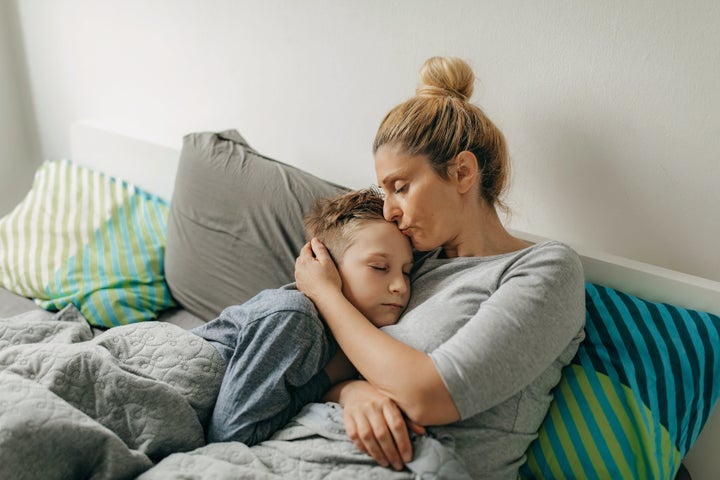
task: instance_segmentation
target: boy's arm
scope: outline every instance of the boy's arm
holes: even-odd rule
[[[325,372],[328,376],[331,385],[335,385],[343,381],[357,378],[358,374],[356,369],[349,360],[342,350],[338,347],[335,354],[324,368]]]
[[[222,441],[233,440],[242,442],[249,446],[257,444],[269,438],[288,423],[306,404],[320,401],[322,395],[329,387],[326,374],[320,370],[308,383],[296,388],[289,388],[288,403],[266,418],[258,419],[250,419],[237,425],[232,438],[221,440]]]
[[[330,379],[324,368],[332,359],[333,348],[326,332],[326,328],[316,315],[294,307],[293,302],[288,302],[288,308],[273,310],[267,315],[255,315],[250,322],[245,317],[246,309],[226,310],[227,321],[237,329],[231,332],[234,339],[233,353],[228,360],[215,405],[208,427],[207,437],[209,441],[241,441],[250,445],[263,440],[280,428],[308,402],[318,401],[331,386]]]
[[[357,371],[339,347],[323,371],[319,371],[308,383],[296,388],[290,388],[289,404],[268,418],[251,422],[239,429],[237,434],[247,445],[254,445],[268,438],[281,428],[307,404],[313,402],[318,402],[322,400],[321,396],[327,392],[331,386],[346,380],[357,378]]]
[[[352,365],[345,354],[338,348],[335,354],[324,368],[324,372],[320,371],[305,384],[299,387],[289,389],[288,404],[268,417],[263,419],[251,418],[237,426],[232,439],[251,445],[256,444],[268,438],[274,433],[281,428],[308,403],[321,401],[321,396],[326,393],[329,387],[343,381],[357,377],[357,371]],[[223,380],[223,386],[232,379],[226,376]]]

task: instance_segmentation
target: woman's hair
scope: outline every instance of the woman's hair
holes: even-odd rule
[[[501,197],[506,188],[509,175],[509,167],[507,146],[503,135],[478,106],[470,103],[475,77],[471,67],[462,59],[451,57],[430,57],[424,64],[420,72],[420,83],[414,97],[390,110],[381,123],[373,144],[373,155],[383,145],[399,148],[408,155],[423,155],[427,157],[437,174],[444,179],[448,179],[448,163],[459,153],[466,150],[472,152],[477,159],[481,175],[481,196],[489,205],[508,210]]]
[[[341,259],[345,251],[353,241],[355,233],[366,221],[379,220],[385,221],[383,214],[383,206],[384,202],[381,192],[376,188],[367,188],[361,190],[353,191],[333,197],[316,200],[314,207],[304,218],[304,227],[308,241],[315,236],[327,247],[336,263]]]

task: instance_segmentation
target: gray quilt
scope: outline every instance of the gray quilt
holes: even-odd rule
[[[94,338],[90,327],[76,308],[70,306],[56,314],[38,310],[0,320],[0,478],[19,479],[134,478],[170,453],[191,450],[204,445],[203,423],[212,409],[224,370],[224,362],[211,345],[179,327],[162,322],[148,322],[113,328]]]
[[[113,328],[96,337],[78,310],[71,306],[56,314],[38,310],[0,320],[0,478],[26,479],[111,479],[134,478],[146,479],[329,478],[372,478],[403,479],[468,478],[453,452],[436,439],[421,437],[414,439],[415,459],[403,473],[383,468],[357,449],[345,436],[340,407],[334,404],[311,404],[271,439],[251,448],[235,442],[204,445],[203,425],[211,411],[224,371],[224,361],[209,343],[179,327],[163,322],[148,322]]]
[[[342,419],[342,411],[339,405],[330,403],[325,404],[314,403],[305,406],[299,414],[269,440],[250,448],[237,442],[214,443],[190,452],[173,454],[139,477],[140,480],[160,480],[169,478],[256,479],[370,479],[437,479],[472,480],[452,448],[443,441],[427,436],[413,437],[414,460],[407,465],[407,469],[399,472],[378,466],[369,456],[360,452],[348,438],[345,432]]]

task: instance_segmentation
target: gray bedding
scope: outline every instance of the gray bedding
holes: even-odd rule
[[[205,445],[203,424],[210,415],[224,371],[224,361],[210,344],[182,328],[167,322],[148,322],[113,328],[97,335],[73,305],[55,314],[18,302],[0,290],[0,478],[54,479],[85,478],[101,479],[236,478],[460,478],[461,466],[452,452],[433,439],[423,437],[415,440],[416,460],[411,466],[414,471],[395,472],[378,466],[371,458],[357,450],[344,434],[338,405],[313,403],[271,439],[252,448],[233,442]]]
[[[190,450],[204,445],[203,423],[211,412],[224,370],[224,362],[212,346],[177,326],[162,322],[148,322],[113,328],[95,337],[89,325],[75,307],[70,306],[55,314],[38,310],[3,319],[0,323],[0,478],[134,478],[170,453]]]
[[[414,457],[405,470],[398,472],[378,466],[370,457],[357,450],[345,433],[342,418],[342,411],[338,404],[307,404],[299,414],[269,440],[250,448],[237,442],[214,443],[190,452],[173,454],[139,477],[140,480],[160,480],[169,478],[258,479],[282,478],[303,479],[365,479],[372,478],[398,480],[405,479],[439,479],[472,480],[462,463],[452,449],[445,442],[429,436],[413,437]]]

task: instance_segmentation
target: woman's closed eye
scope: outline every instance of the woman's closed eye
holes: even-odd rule
[[[378,271],[387,271],[388,269],[388,267],[384,265],[370,265],[371,268]]]
[[[408,184],[404,184],[396,183],[394,186],[394,193],[397,194],[405,193],[406,192],[408,188]]]

